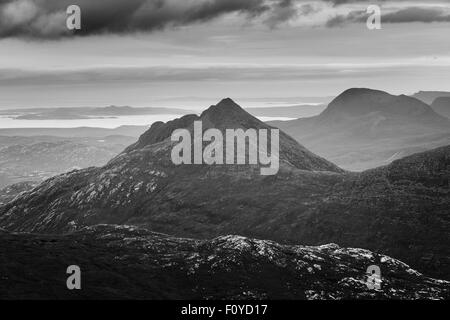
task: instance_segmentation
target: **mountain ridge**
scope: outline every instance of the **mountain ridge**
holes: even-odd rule
[[[134,150],[147,147],[146,146],[165,141],[165,139],[168,144],[172,133],[175,129],[187,129],[193,132],[193,125],[194,121],[202,121],[203,131],[212,128],[218,129],[225,135],[226,129],[265,129],[269,130],[274,128],[254,117],[229,98],[224,98],[216,105],[212,105],[199,116],[193,114],[184,116],[166,123],[158,122],[152,125],[150,129],[139,138],[138,142],[125,149],[124,153],[128,153]],[[299,169],[324,171],[343,172],[343,170],[324,159],[315,155],[282,131],[280,131],[280,160],[285,162]]]
[[[278,127],[297,140],[302,142],[309,149],[315,153],[335,163],[344,169],[354,171],[360,171],[388,164],[391,160],[407,155],[446,145],[450,139],[450,120],[436,113],[431,107],[416,99],[404,95],[394,96],[382,91],[362,88],[354,88],[345,91],[331,102],[327,108],[319,116],[288,121],[272,121],[267,123],[273,126]]]
[[[448,236],[449,218],[448,173],[450,146],[420,154],[388,166],[359,173],[323,170],[316,170],[311,166],[323,164],[305,163],[306,168],[302,169],[286,160],[281,162],[280,170],[276,176],[260,176],[257,166],[219,165],[188,165],[174,166],[169,156],[172,144],[165,138],[156,138],[155,143],[124,152],[101,168],[92,168],[76,171],[52,178],[0,208],[0,227],[16,232],[57,233],[72,232],[84,227],[101,223],[134,225],[177,236],[197,238],[211,238],[226,234],[236,234],[288,243],[314,245],[332,242],[345,246],[362,247],[397,257],[430,275],[449,278],[450,262],[445,246],[450,240]],[[309,154],[296,153],[301,149],[298,145],[292,153],[297,159],[309,159]],[[157,124],[154,129],[155,133],[164,127]]]
[[[436,98],[441,97],[450,97],[450,92],[446,91],[420,91],[413,94],[412,97],[416,98],[424,102],[424,103],[431,104]]]
[[[450,123],[434,112],[430,106],[415,98],[404,95],[395,96],[383,91],[364,88],[352,88],[345,91],[335,98],[321,114],[317,117],[320,119],[330,119],[336,121],[336,116],[346,116],[355,117],[377,112],[383,116],[398,117],[408,117],[408,119],[415,119],[419,118],[420,121],[444,121],[448,124]]]

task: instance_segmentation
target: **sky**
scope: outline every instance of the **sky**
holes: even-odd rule
[[[399,1],[329,0],[317,1],[295,0],[20,0],[0,0],[0,108],[127,105],[136,106],[173,106],[191,108],[199,103],[204,107],[227,97],[255,105],[255,101],[288,102],[304,103],[318,100],[311,97],[333,97],[351,87],[366,87],[384,90],[394,94],[410,94],[420,90],[450,90],[450,1]],[[66,6],[76,3],[81,9],[81,31],[72,32],[66,29]],[[366,25],[367,7],[372,4],[380,5],[381,10],[381,30],[369,30]]]

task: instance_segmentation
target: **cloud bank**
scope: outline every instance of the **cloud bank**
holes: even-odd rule
[[[348,23],[358,23],[367,20],[365,9],[369,4],[377,3],[388,6],[382,18],[384,23],[433,22],[450,22],[450,1],[437,1],[433,4],[416,1],[396,1],[394,6],[385,1],[351,0],[326,0],[318,1],[296,0],[0,0],[0,38],[10,37],[48,39],[64,37],[72,34],[66,27],[66,8],[73,4],[80,6],[82,13],[82,30],[76,32],[77,35],[87,35],[111,33],[118,34],[137,32],[150,32],[178,26],[184,26],[196,23],[205,23],[214,19],[230,15],[240,16],[244,22],[260,23],[272,28],[288,23],[300,24],[304,21],[309,21],[309,25],[319,25],[333,27]]]

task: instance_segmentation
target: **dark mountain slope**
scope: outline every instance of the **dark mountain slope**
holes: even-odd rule
[[[57,236],[42,236],[27,234],[11,234],[0,231],[0,255],[3,259],[0,266],[0,299],[198,299],[402,299],[450,299],[450,282],[427,278],[400,261],[362,249],[342,248],[334,244],[319,247],[287,246],[268,241],[251,239],[238,236],[225,236],[209,240],[197,240],[178,238],[125,226],[94,226],[69,235]],[[66,287],[67,267],[74,264],[81,267],[82,290],[69,291]],[[381,269],[381,290],[369,290],[366,284],[367,279],[366,272],[368,265],[378,264]]]
[[[448,118],[450,118],[450,97],[441,97],[436,99],[435,99],[431,106],[435,112]]]
[[[342,170],[311,153],[285,134],[280,133],[280,161],[281,171],[286,178],[260,176],[258,166],[218,165],[214,166],[190,165],[175,166],[171,161],[170,154],[173,144],[170,140],[170,134],[177,128],[189,128],[197,118],[194,114],[163,124],[157,123],[134,144],[102,168],[92,168],[74,172],[49,179],[31,192],[2,208],[1,223],[12,230],[48,232],[58,232],[71,230],[73,226],[103,223],[123,223],[127,221],[162,226],[168,232],[178,233],[192,228],[192,236],[204,234],[189,226],[196,223],[197,210],[201,216],[208,212],[212,216],[216,215],[214,224],[224,219],[229,220],[247,209],[253,212],[273,212],[278,202],[277,197],[285,186],[291,188],[289,179],[291,172],[299,169],[324,172],[325,180],[338,178]],[[200,116],[205,128],[214,126],[218,128],[270,128],[227,99],[206,111]],[[259,195],[246,205],[239,204],[249,193]],[[166,222],[172,217],[182,219],[171,224]],[[262,205],[254,206],[258,199],[262,200]],[[205,226],[206,233],[210,234],[212,230]],[[310,173],[308,180],[314,180]]]
[[[305,145],[309,149],[348,170],[360,171],[387,164],[405,156],[449,144],[450,140],[450,120],[437,114],[431,107],[416,99],[404,95],[394,96],[382,91],[356,88],[347,90],[331,102],[325,111],[316,117],[306,118],[289,121],[275,121],[268,124],[278,127]]]
[[[166,124],[159,122],[153,124],[151,128],[139,138],[138,142],[125,149],[125,153],[129,153],[134,150],[138,150],[156,143],[169,139],[173,131],[180,128],[184,128],[189,129],[192,133],[194,121],[202,121],[203,126],[203,130],[214,128],[221,130],[224,135],[226,129],[265,129],[270,130],[272,127],[262,122],[245,111],[231,99],[227,98],[203,112],[200,116],[192,115],[188,115],[181,118],[170,121]],[[283,132],[280,132],[280,160],[283,161],[288,165],[299,169],[321,171],[344,172],[333,164],[315,155],[294,140]]]
[[[323,241],[331,241],[346,246],[358,246],[400,257],[430,274],[450,278],[450,252],[448,246],[450,242],[450,146],[416,154],[394,162],[390,165],[354,175],[340,183],[334,185],[333,190],[321,205],[315,208],[298,229],[303,230],[300,239],[307,239],[313,243],[323,243]]]
[[[139,146],[132,147],[103,167],[78,171],[52,178],[31,191],[0,208],[0,226],[8,230],[47,233],[61,233],[100,223],[143,225],[155,231],[181,236],[208,238],[229,234],[237,234],[289,243],[299,243],[313,245],[335,242],[342,245],[362,247],[381,251],[404,260],[427,274],[449,277],[450,264],[447,246],[450,240],[448,232],[450,203],[448,177],[450,146],[395,162],[389,166],[360,174],[325,171],[336,167],[320,158],[316,157],[289,138],[280,137],[282,163],[278,175],[261,177],[258,166],[196,165],[174,166],[170,159],[171,144],[164,138],[166,130],[160,123],[151,129],[158,138],[142,137]],[[240,114],[238,126],[249,124],[262,125]],[[227,114],[216,117],[214,113],[201,115],[213,123]]]
[[[39,183],[31,181],[24,181],[26,182],[22,182],[10,185],[0,190],[0,205],[6,204],[6,203],[11,201],[17,196],[23,192],[29,191],[38,185]]]
[[[444,120],[438,115],[426,104],[414,98],[403,95],[398,96],[394,96],[382,91],[363,88],[353,88],[345,91],[331,102],[325,111],[318,116],[319,121],[330,122],[334,122],[340,120],[347,120],[347,118],[356,118],[367,115],[371,113],[378,113],[379,115],[391,118],[403,118],[415,119],[422,122],[439,122]]]

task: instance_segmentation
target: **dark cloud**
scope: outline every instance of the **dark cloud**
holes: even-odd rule
[[[180,26],[205,22],[229,14],[241,14],[247,19],[262,17],[261,21],[271,28],[288,21],[316,14],[319,7],[312,5],[315,1],[299,0],[0,0],[0,38],[13,37],[36,38],[58,38],[72,34],[66,27],[66,8],[73,4],[79,5],[82,10],[82,30],[75,33],[79,35],[87,35],[107,33],[113,33],[117,34],[134,32],[159,30],[169,27]],[[442,7],[418,7],[401,7],[394,12],[386,13],[383,17],[383,23],[420,22],[442,22],[449,21],[449,14],[444,12]],[[362,22],[366,20],[367,14],[359,9],[344,15],[336,15],[325,24],[329,27],[355,22]],[[354,0],[321,0],[325,3],[330,3],[335,7],[351,3],[384,3],[384,1]]]
[[[341,26],[345,24],[350,23],[363,22],[367,20],[368,16],[368,15],[366,11],[359,10],[355,10],[345,15],[337,15],[331,18],[326,22],[326,26],[332,28],[332,27]]]
[[[367,5],[374,4],[381,4],[385,3],[394,2],[393,0],[322,0],[325,2],[331,3],[335,5],[339,5],[359,3],[366,3]],[[395,0],[395,2],[409,2],[409,3],[413,2],[422,3],[427,2],[423,0]],[[438,2],[445,3],[450,3],[450,0],[441,0]]]
[[[422,23],[443,22],[450,22],[450,8],[436,7],[408,7],[406,8],[391,12],[382,14],[382,23],[407,23],[418,22]],[[366,22],[369,14],[362,10],[355,10],[345,15],[338,15],[331,18],[326,23],[327,27],[331,27],[340,26],[349,23],[357,23]]]
[[[282,0],[273,6],[272,9],[271,15],[267,18],[265,22],[269,27],[273,28],[283,22],[288,21],[299,15],[298,14],[298,10],[294,7],[295,0]]]
[[[167,0],[0,0],[0,37],[46,37],[50,38],[63,36],[69,33],[65,26],[66,8],[73,4],[79,5],[82,11],[82,30],[77,34],[85,35],[103,33],[124,33],[138,31],[151,31],[172,26],[186,25],[198,22],[204,22],[231,13],[243,14],[250,18],[257,17],[264,13],[273,13],[274,17],[271,23],[276,24],[280,20],[290,18],[295,12],[292,4],[297,0]]]
[[[396,12],[388,13],[383,16],[383,22],[388,23],[397,23],[420,22],[426,23],[437,22],[450,22],[450,13],[444,11],[440,8],[429,8],[413,7],[403,9]]]

